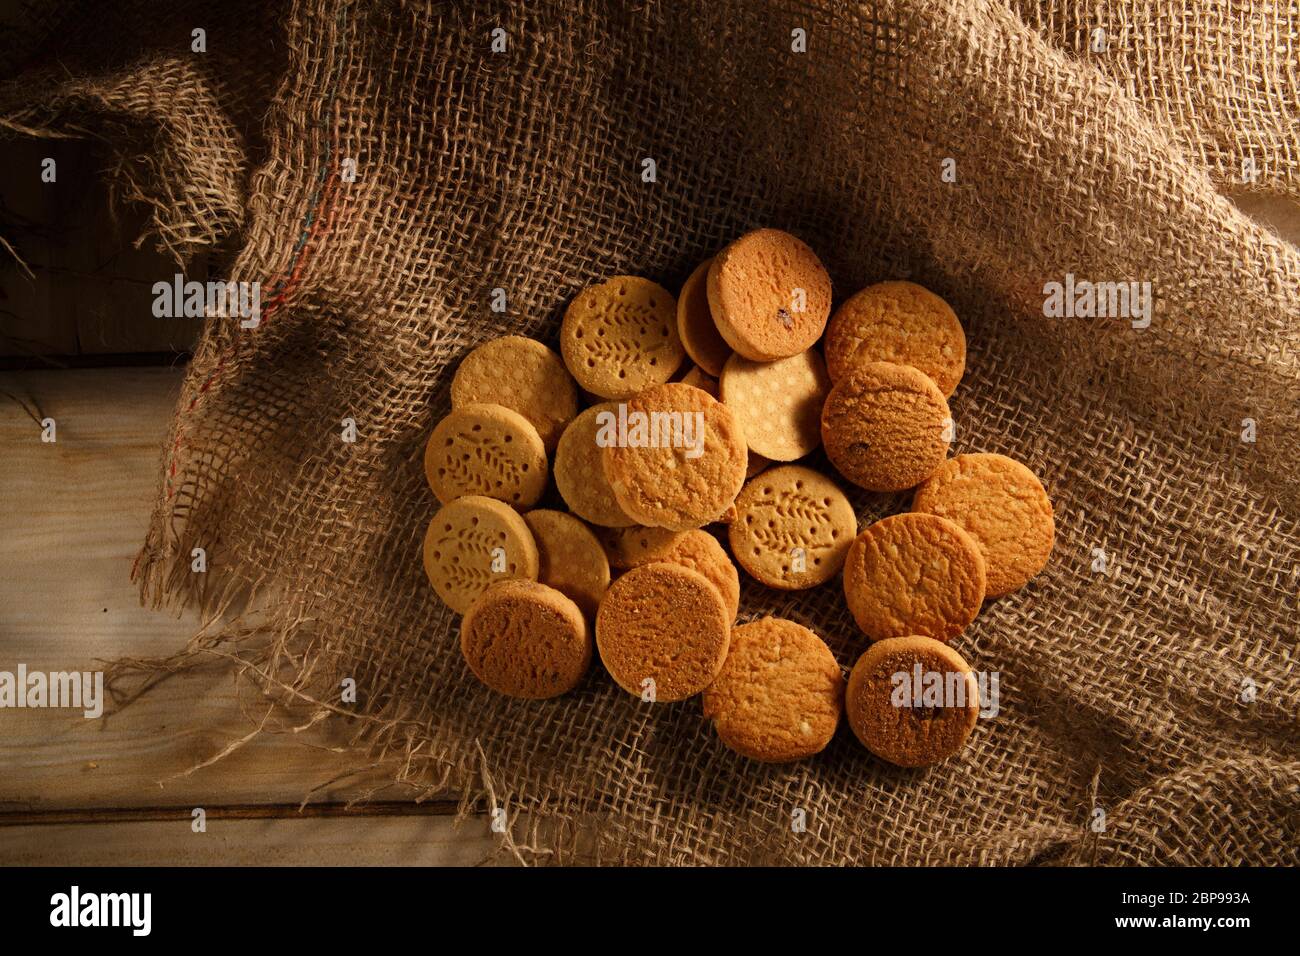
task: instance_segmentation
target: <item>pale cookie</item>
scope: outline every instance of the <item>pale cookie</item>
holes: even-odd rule
[[[717,539],[705,530],[690,530],[683,532],[667,532],[673,537],[658,547],[643,546],[631,556],[630,568],[658,561],[680,565],[699,572],[718,589],[728,610],[730,621],[734,622],[738,614],[740,591],[738,571]],[[662,529],[646,529],[652,531],[662,531]]]
[[[754,361],[771,361],[806,351],[821,337],[830,311],[832,291],[829,276],[815,253],[797,237],[775,229],[759,229],[738,238],[715,257],[708,273],[707,288],[710,310],[719,333],[733,350]]]
[[[859,627],[872,641],[919,634],[948,643],[975,619],[984,598],[986,582],[985,562],[975,541],[955,523],[931,514],[908,513],[888,517],[869,526],[854,540],[848,552],[843,579],[846,602]]]
[[[712,721],[721,741],[729,748],[746,757],[765,762],[788,762],[808,757],[823,750],[835,734],[842,708],[844,682],[839,665],[827,645],[814,632],[790,620],[769,617],[732,629],[729,651],[720,673],[702,695],[703,715]]]
[[[719,399],[719,384],[717,379],[703,372],[698,366],[693,365],[680,380],[682,384],[686,384],[701,389],[715,399]]]
[[[747,483],[736,501],[736,516],[729,526],[729,539],[733,555],[747,573],[763,584],[783,590],[807,589],[823,583],[839,572],[856,530],[856,514],[845,496],[830,479],[811,469],[793,464],[770,469]]]
[[[435,516],[426,533],[423,546],[423,562],[426,573],[436,593],[454,612],[464,613],[476,598],[493,583],[510,578],[536,579],[539,569],[539,554],[533,535],[520,515],[502,502],[482,496],[465,496],[444,505]]]
[[[463,359],[452,381],[451,392],[453,407],[458,408],[473,404],[493,403],[509,408],[526,418],[536,429],[547,451],[553,452],[565,426],[578,412],[576,385],[559,356],[541,343],[525,337],[510,335],[487,342],[474,349]]]
[[[610,567],[603,548],[591,530],[577,518],[560,511],[537,509],[524,514],[524,518],[537,544],[540,560],[538,580],[562,593],[576,603],[586,616],[594,616],[600,600],[610,583]]]
[[[535,428],[519,413],[496,404],[474,404],[453,410],[436,425],[426,447],[424,465],[428,483],[440,501],[445,503],[465,495],[482,495],[504,501],[518,509],[530,508],[540,497],[547,483],[548,468],[545,447]]]
[[[915,492],[912,509],[945,517],[965,530],[978,545],[987,565],[987,595],[994,598],[1017,590],[1042,570],[1049,559],[1054,541],[1053,507],[1041,482],[1026,466],[999,453],[962,454],[946,462]]]
[[[628,401],[609,431],[596,437],[604,446],[603,461],[605,473],[620,508],[638,524],[675,530],[696,528],[720,519],[731,507],[743,483],[747,464],[746,446],[742,431],[731,410],[699,389],[677,382],[648,389]]]
[[[720,381],[720,398],[739,419],[749,449],[772,461],[792,461],[810,453],[821,443],[820,416],[831,383],[821,356],[814,349],[764,364],[734,354],[726,363]]]
[[[829,460],[844,477],[871,491],[896,491],[913,487],[930,476],[943,463],[951,440],[952,420],[945,398],[931,379],[915,368],[889,363],[871,363],[855,369],[835,383],[827,399],[821,418],[822,439]]]
[[[587,624],[577,605],[559,591],[534,581],[507,581],[492,585],[468,609],[461,624],[460,643],[463,656],[474,675],[490,689],[515,698],[542,699],[556,697],[577,687],[589,668],[593,645]]]
[[[718,331],[711,314],[708,300],[707,287],[708,272],[713,260],[709,259],[699,265],[691,274],[683,285],[677,300],[677,326],[679,337],[688,356],[709,375],[716,378],[721,372],[723,365],[733,351]]]
[[[604,527],[627,527],[636,523],[620,509],[605,475],[602,461],[603,450],[596,440],[599,429],[598,416],[603,412],[617,413],[619,404],[611,402],[594,406],[583,411],[568,425],[560,439],[555,455],[553,471],[558,491],[572,512],[590,523]]]
[[[679,565],[657,562],[627,571],[612,584],[601,603],[596,620],[596,640],[602,662],[619,687],[651,703],[680,701],[702,691],[715,678],[727,654],[731,624],[720,593],[702,574]]]
[[[587,288],[575,298],[566,311],[561,328],[561,350],[566,366],[583,389],[607,399],[625,399],[651,386],[667,382],[680,365],[685,354],[677,332],[676,303],[671,293],[649,280],[628,276],[620,276]]]
[[[957,316],[943,299],[919,285],[904,281],[886,281],[863,289],[842,304],[831,317],[824,339],[825,360],[831,379],[837,381],[852,368],[873,362],[882,361],[915,367],[930,377],[946,398],[953,394],[964,373],[966,356],[965,335]]]
[[[922,767],[944,760],[960,750],[974,728],[979,712],[978,686],[974,674],[963,658],[949,646],[924,636],[905,636],[874,642],[859,659],[849,677],[845,697],[846,716],[855,735],[865,747],[879,758],[902,767]]]
[[[623,570],[662,559],[687,532],[633,525],[625,528],[605,528],[597,530],[597,536],[603,546],[612,569]]]

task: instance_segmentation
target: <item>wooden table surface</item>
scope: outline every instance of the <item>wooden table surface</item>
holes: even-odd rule
[[[382,793],[372,805],[351,812],[342,805],[379,780],[364,774],[315,792],[307,811],[298,809],[308,791],[364,766],[364,761],[283,737],[261,737],[228,758],[190,774],[189,770],[249,731],[229,675],[185,675],[170,679],[119,714],[92,721],[69,709],[0,709],[0,864],[271,863],[466,864],[502,857],[484,816],[455,825],[453,800],[414,805],[404,793]],[[151,514],[165,429],[180,385],[181,369],[113,368],[0,373],[0,671],[95,670],[95,659],[164,655],[180,649],[196,628],[197,618],[143,609],[128,575]],[[42,443],[39,420],[55,419],[57,442]],[[206,833],[193,832],[193,809],[206,813]]]
[[[148,698],[107,719],[87,720],[66,710],[0,709],[0,863],[451,864],[510,861],[481,815],[455,826],[453,799],[416,805],[401,793],[387,793],[358,811],[344,805],[379,780],[364,773],[364,761],[283,737],[261,737],[227,759],[189,773],[249,729],[230,677],[192,674],[165,681]],[[196,627],[196,618],[143,610],[128,576],[144,534],[156,487],[162,441],[183,373],[172,368],[110,368],[32,372],[0,372],[0,671],[94,669],[94,659],[168,654],[181,648]],[[1239,206],[1292,242],[1300,242],[1300,206],[1259,196],[1237,196]],[[57,420],[57,443],[42,443],[39,421],[48,416]],[[206,832],[196,834],[190,824],[195,807],[206,812]],[[306,793],[319,787],[306,811],[299,808]]]

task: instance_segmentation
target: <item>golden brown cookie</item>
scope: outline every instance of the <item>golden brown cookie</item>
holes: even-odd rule
[[[625,690],[650,702],[674,702],[701,692],[714,679],[727,654],[731,624],[720,593],[702,574],[679,565],[657,562],[627,571],[611,585],[600,605],[596,621],[596,640],[602,662],[617,684]]]
[[[863,745],[879,758],[902,767],[922,767],[944,760],[959,751],[975,726],[979,711],[978,686],[974,674],[963,658],[952,647],[924,636],[904,636],[874,642],[859,659],[849,677],[845,697],[846,716],[853,731]]]
[[[502,502],[482,496],[464,496],[444,505],[434,517],[426,533],[423,548],[423,561],[426,573],[436,593],[454,612],[463,613],[488,586],[501,580],[516,578],[536,579],[539,569],[539,553],[531,532],[521,516]]]
[[[548,466],[545,448],[537,430],[520,414],[497,404],[475,404],[454,409],[436,425],[426,447],[424,464],[427,480],[438,499],[444,503],[466,495],[482,495],[504,501],[518,509],[530,508],[540,497],[547,483]]]
[[[744,481],[747,459],[744,435],[731,410],[701,390],[678,382],[649,388],[628,401],[618,415],[603,419],[609,430],[597,433],[597,441],[604,446],[603,467],[620,509],[639,524],[676,530],[695,528],[719,519],[731,506]]]
[[[882,361],[915,367],[930,377],[946,398],[952,395],[964,374],[966,354],[965,335],[957,316],[943,299],[921,286],[905,281],[887,281],[870,286],[851,297],[835,311],[827,327],[824,342],[826,365],[832,379],[837,381],[852,368],[873,362]]]
[[[986,582],[985,562],[975,541],[955,523],[933,515],[912,512],[888,517],[869,526],[853,541],[846,560],[843,579],[846,602],[859,627],[873,641],[911,635],[927,636],[946,643],[958,635],[975,619],[984,598]]]
[[[1026,466],[1001,454],[984,453],[959,455],[946,462],[915,492],[912,509],[946,518],[965,530],[978,545],[987,565],[987,597],[997,597],[1019,589],[1044,568],[1050,556],[1054,540],[1053,506],[1041,482]]]
[[[726,363],[720,381],[720,397],[739,419],[749,449],[772,461],[792,461],[810,453],[821,443],[820,416],[831,383],[821,356],[814,349],[771,362],[755,362],[735,354]]]
[[[540,559],[538,580],[562,593],[576,603],[586,616],[594,616],[600,600],[610,582],[610,568],[604,549],[590,529],[581,520],[563,512],[538,508],[525,514],[524,518],[537,544]]]
[[[913,487],[930,476],[944,461],[951,439],[951,417],[945,398],[931,379],[915,368],[889,363],[872,363],[856,368],[835,383],[827,399],[821,418],[822,437],[828,459],[845,478],[871,491],[896,491]]]
[[[699,265],[685,282],[677,299],[677,325],[679,336],[687,354],[704,371],[715,378],[720,374],[723,366],[732,351],[730,347],[718,331],[709,308],[707,285],[708,272],[713,260],[709,259]]]
[[[761,229],[749,233],[732,242],[713,261],[708,273],[707,288],[710,310],[719,333],[733,350],[754,361],[771,361],[805,352],[822,336],[830,311],[832,290],[828,273],[814,252],[798,238],[776,229]]]
[[[668,381],[680,365],[685,354],[677,332],[676,303],[671,293],[649,280],[630,276],[620,276],[587,288],[575,298],[566,311],[561,328],[561,350],[566,366],[583,389],[608,399],[626,399],[648,387]]]
[[[469,353],[462,361],[452,381],[451,392],[453,407],[458,408],[474,404],[494,403],[509,408],[526,418],[536,429],[547,451],[553,451],[565,426],[577,413],[577,392],[575,384],[560,357],[541,343],[521,336],[509,335],[482,344]]]
[[[807,589],[825,582],[839,572],[856,530],[856,518],[852,506],[832,480],[813,470],[796,464],[773,468],[750,480],[737,498],[735,519],[729,525],[729,541],[736,560],[755,579],[771,587],[786,590]]]
[[[682,384],[686,384],[701,389],[715,399],[719,399],[719,385],[717,379],[706,374],[697,366],[693,365],[680,380]]]
[[[534,581],[504,581],[491,586],[473,602],[462,620],[460,636],[461,652],[474,675],[492,690],[515,698],[542,699],[558,696],[577,686],[589,668],[592,652],[591,634],[579,607],[559,591]]]
[[[804,758],[822,751],[833,737],[841,716],[844,683],[841,670],[828,646],[809,629],[786,619],[768,617],[733,629],[729,650],[721,671],[703,694],[703,715],[712,721],[722,743],[743,756],[766,762],[786,762]]]
[[[636,523],[619,508],[605,475],[602,461],[603,450],[596,440],[599,428],[597,418],[602,412],[618,412],[618,403],[610,402],[591,407],[579,414],[566,428],[557,446],[553,470],[558,491],[572,512],[587,521],[603,527],[626,527]]]
[[[699,572],[717,588],[723,599],[729,614],[729,622],[734,622],[738,614],[740,591],[739,576],[735,566],[718,540],[709,532],[697,529],[683,532],[669,532],[671,539],[656,547],[641,546],[630,558],[630,567],[660,561],[680,565]],[[661,531],[664,529],[646,529],[652,531]]]
[[[662,560],[688,532],[634,525],[629,527],[597,529],[596,535],[604,548],[612,570],[626,570],[636,566]]]

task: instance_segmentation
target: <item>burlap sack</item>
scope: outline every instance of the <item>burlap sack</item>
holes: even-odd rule
[[[256,609],[266,644],[232,630],[194,645],[237,655],[277,693],[292,692],[332,723],[359,712],[354,746],[391,759],[401,780],[493,798],[547,826],[514,834],[526,859],[571,860],[580,822],[601,860],[668,863],[1295,863],[1300,799],[1296,664],[1300,252],[1244,217],[1220,191],[1245,179],[1247,188],[1300,197],[1299,7],[1296,2],[918,0],[866,3],[375,3],[305,0],[282,10],[269,3],[178,6],[48,17],[13,38],[1,116],[17,132],[85,131],[106,138],[119,158],[114,180],[154,207],[157,238],[185,256],[225,241],[238,251],[230,276],[263,283],[264,315],[257,330],[211,319],[191,364],[164,453],[157,509],[137,570],[148,600]],[[884,767],[843,732],[823,755],[794,766],[760,767],[722,748],[692,702],[649,708],[616,689],[598,667],[579,693],[545,703],[504,700],[474,682],[456,650],[457,622],[428,588],[419,563],[420,538],[436,507],[419,468],[423,440],[447,408],[450,373],[469,346],[510,330],[553,341],[563,307],[587,282],[631,272],[677,287],[695,263],[744,230],[763,224],[798,232],[825,258],[840,297],[887,276],[921,280],[954,302],[971,342],[968,373],[954,401],[959,451],[1000,451],[1027,461],[1044,479],[1057,508],[1059,538],[1047,572],[1022,591],[990,603],[959,645],[977,669],[1000,672],[1000,715],[980,724],[961,756],[924,772]],[[814,627],[848,666],[863,647],[836,586],[783,596],[746,582],[743,615],[781,613]],[[1085,280],[1152,282],[1154,319],[1045,317],[1044,283]],[[906,507],[906,498],[855,497],[862,521]],[[337,705],[341,677],[357,678],[360,704]],[[208,575],[189,573],[192,547],[208,549]],[[207,29],[208,54],[190,52],[193,26]],[[508,314],[489,311],[492,289],[508,292]],[[355,419],[358,441],[341,441],[342,419]]]

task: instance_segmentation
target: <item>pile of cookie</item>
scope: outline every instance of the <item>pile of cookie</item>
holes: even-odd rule
[[[567,306],[558,355],[535,340],[512,335],[487,342],[466,355],[451,382],[452,411],[435,426],[425,453],[426,478],[442,505],[426,534],[423,565],[438,596],[463,617],[459,645],[472,674],[496,692],[520,698],[551,698],[571,690],[586,677],[594,650],[614,683],[647,702],[668,703],[698,695],[722,742],[750,759],[778,762],[810,757],[828,745],[844,712],[855,735],[873,754],[902,767],[931,764],[961,749],[981,707],[974,672],[952,645],[988,599],[1015,591],[1045,566],[1054,540],[1052,508],[1041,482],[1022,464],[997,454],[947,455],[955,431],[947,402],[965,373],[966,339],[957,317],[942,299],[912,282],[888,281],[861,290],[831,314],[831,279],[813,250],[791,234],[765,228],[744,235],[693,271],[677,296],[645,279],[622,275],[585,289]],[[763,586],[788,591],[815,588],[841,575],[848,609],[870,643],[847,678],[822,637],[795,621],[769,617],[738,625],[740,585],[736,564]],[[871,492],[915,490],[911,510],[858,529],[854,508],[833,478],[804,462],[820,446],[838,475]]]

